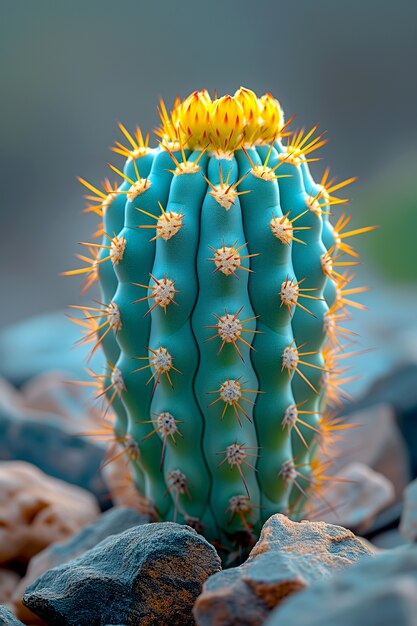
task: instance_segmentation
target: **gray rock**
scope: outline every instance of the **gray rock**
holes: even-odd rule
[[[46,572],[26,590],[22,603],[52,626],[100,626],[107,623],[120,623],[167,626],[190,626],[194,623],[191,612],[195,600],[201,591],[202,585],[208,576],[220,570],[220,560],[214,548],[191,528],[173,522],[147,524],[130,529],[118,535],[113,535],[75,559]]]
[[[74,344],[80,337],[79,328],[66,317],[65,311],[56,311],[29,318],[6,327],[0,332],[0,375],[17,386],[46,371],[58,370],[70,374],[70,378],[77,378],[85,376],[85,359],[89,349],[89,345],[81,345],[74,351]],[[100,371],[105,363],[101,351],[97,350],[92,359],[90,365],[94,371]]]
[[[407,451],[407,459],[410,469],[412,478],[417,477],[417,383],[417,364],[409,363],[398,367],[383,376],[374,383],[360,402],[354,403],[344,408],[345,413],[366,409],[380,403],[386,403],[393,407],[396,419],[397,426],[400,432]],[[374,466],[378,472],[382,469]],[[391,456],[396,457],[391,451]]]
[[[1,605],[0,606],[0,626],[24,626],[24,624],[16,618],[10,610],[5,607]]]
[[[327,523],[343,525],[361,534],[367,530],[378,513],[392,503],[394,499],[394,486],[383,474],[375,472],[371,467],[359,462],[353,462],[336,471],[336,480],[330,484],[326,492],[326,502],[329,510],[324,512],[319,518]],[[311,504],[313,510],[322,508],[323,503],[318,496],[313,497]]]
[[[381,553],[341,572],[330,579],[314,584],[308,589],[290,598],[273,612],[263,626],[282,626],[288,624],[292,626],[394,626],[417,626],[417,547],[413,547],[399,548]]]
[[[111,502],[108,490],[100,474],[99,469],[103,461],[105,449],[87,437],[81,437],[66,429],[61,420],[51,415],[39,415],[37,419],[16,414],[10,414],[4,408],[0,413],[0,460],[20,460],[33,464],[49,475],[92,491],[98,499],[102,509],[110,508]]]
[[[404,506],[401,518],[399,529],[403,537],[409,541],[417,541],[417,480],[415,480],[408,485],[404,492]]]
[[[401,500],[403,490],[410,480],[410,468],[406,444],[396,421],[396,416],[394,408],[388,404],[379,403],[356,410],[345,416],[343,421],[348,425],[358,426],[343,431],[343,435],[337,443],[334,452],[336,458],[343,459],[344,464],[361,463],[386,477],[394,486],[396,502]],[[335,476],[339,476],[341,466],[338,462],[334,469]],[[335,486],[330,482],[331,488]]]
[[[377,549],[384,550],[396,548],[408,544],[407,540],[402,536],[397,528],[395,528],[383,532],[372,537],[372,543]]]
[[[40,623],[36,616],[23,605],[22,599],[27,587],[46,571],[71,560],[95,546],[110,535],[121,533],[129,528],[148,523],[149,519],[145,516],[131,509],[121,508],[113,508],[99,517],[97,521],[90,525],[85,527],[68,541],[64,543],[53,544],[31,559],[26,574],[17,587],[13,597],[14,609],[17,616],[27,623]]]
[[[198,626],[231,626],[236,624],[248,626],[257,626],[263,623],[268,616],[270,611],[289,595],[306,587],[318,580],[329,577],[336,571],[343,569],[373,552],[349,530],[321,522],[293,522],[283,515],[275,514],[264,525],[259,541],[252,550],[246,562],[238,567],[220,572],[210,577],[204,585],[203,592],[198,598],[193,611]]]

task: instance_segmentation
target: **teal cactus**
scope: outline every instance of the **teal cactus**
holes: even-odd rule
[[[206,91],[195,92],[168,113],[162,101],[160,111],[159,147],[150,149],[139,130],[132,136],[120,125],[129,147],[117,143],[114,151],[126,157],[124,172],[111,166],[122,182],[118,187],[106,181],[103,192],[82,180],[93,194],[89,208],[104,219],[96,234],[102,243],[87,244],[92,257],[79,256],[87,266],[66,274],[87,274],[87,287],[98,278],[101,290],[101,304],[76,307],[85,313],[77,322],[86,328],[84,340],[93,342],[93,351],[102,346],[108,363],[106,373],[93,374],[99,397],[106,399],[105,413],[131,467],[133,478],[154,518],[191,524],[226,552],[250,546],[271,514],[282,511],[296,518],[311,513],[311,494],[320,497],[326,484],[329,447],[336,430],[342,427],[334,416],[346,377],[340,359],[351,336],[343,324],[349,315],[350,295],[362,290],[349,288],[349,266],[357,263],[357,254],[344,239],[368,230],[345,231],[349,218],[342,216],[334,227],[328,218],[333,206],[345,202],[332,194],[353,181],[333,182],[327,170],[320,184],[315,184],[307,167],[312,153],[326,142],[312,131],[289,132],[279,103],[269,94],[258,99],[252,91],[242,88],[233,95],[212,101]]]

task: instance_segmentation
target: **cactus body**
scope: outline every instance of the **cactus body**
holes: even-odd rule
[[[336,428],[333,413],[343,379],[338,361],[349,331],[339,325],[346,319],[346,286],[350,280],[347,270],[335,271],[335,264],[348,266],[355,262],[355,253],[329,222],[330,207],[343,201],[331,194],[353,180],[336,184],[325,174],[320,184],[314,182],[308,168],[311,153],[325,143],[320,134],[287,131],[279,103],[268,94],[259,99],[249,90],[241,88],[233,98],[226,96],[212,102],[206,91],[194,93],[169,114],[161,102],[160,147],[151,150],[139,132],[133,137],[120,126],[130,145],[114,150],[127,158],[124,171],[113,168],[123,179],[119,187],[107,187],[107,196],[98,195],[94,209],[104,217],[96,266],[101,289],[100,308],[82,307],[93,327],[85,340],[91,340],[95,332],[108,362],[106,374],[101,376],[102,393],[107,399],[106,412],[113,414],[116,439],[123,444],[136,483],[156,519],[190,523],[226,552],[251,545],[268,516],[279,511],[297,517],[307,513],[310,492],[320,493],[325,483],[319,448]],[[88,273],[88,268],[68,273]]]

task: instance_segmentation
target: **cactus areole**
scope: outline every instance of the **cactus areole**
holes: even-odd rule
[[[250,89],[240,88],[234,95],[212,100],[206,90],[195,92],[168,111],[161,100],[157,147],[151,147],[138,127],[132,135],[119,123],[123,138],[112,150],[126,159],[123,170],[110,165],[119,182],[104,181],[102,190],[80,179],[88,190],[86,211],[97,213],[101,222],[84,255],[79,255],[85,266],[65,273],[86,275],[83,292],[98,279],[102,296],[93,305],[77,306],[85,342],[105,352],[106,372],[92,373],[98,396],[104,403],[105,433],[110,431],[130,469],[131,476],[155,520],[170,520],[194,526],[227,555],[252,545],[267,517],[281,511],[296,519],[313,514],[324,503],[332,445],[341,428],[335,411],[343,395],[342,386],[348,379],[342,357],[352,334],[345,326],[350,307],[362,307],[349,296],[365,289],[349,287],[358,255],[346,239],[372,229],[345,230],[350,218],[343,214],[332,224],[329,218],[335,207],[348,201],[333,195],[354,180],[334,182],[326,169],[319,184],[314,182],[308,167],[326,140],[316,129],[291,131],[278,101],[268,94],[258,98]]]

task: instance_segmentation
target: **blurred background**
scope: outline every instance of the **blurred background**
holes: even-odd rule
[[[139,2],[135,0],[7,1],[0,5],[1,131],[1,228],[0,265],[2,292],[0,324],[12,332],[8,325],[79,302],[79,280],[59,276],[62,271],[76,267],[77,241],[88,240],[95,224],[82,214],[84,193],[75,176],[80,175],[97,185],[109,172],[106,162],[119,160],[108,149],[120,135],[116,125],[118,119],[132,130],[138,122],[144,130],[152,130],[158,123],[156,104],[161,95],[169,106],[177,96],[205,87],[220,94],[233,92],[242,84],[261,94],[270,90],[281,102],[287,116],[297,114],[295,125],[309,127],[318,121],[329,137],[329,144],[321,151],[322,161],[312,165],[317,179],[327,164],[339,179],[358,175],[359,181],[349,189],[354,225],[380,224],[381,229],[355,241],[363,256],[364,265],[358,268],[359,280],[371,289],[362,299],[371,312],[358,315],[355,323],[367,347],[377,348],[361,359],[364,383],[392,362],[417,352],[416,326],[417,312],[417,259],[415,233],[417,226],[417,139],[415,62],[417,58],[417,3],[413,1],[353,0],[346,4],[329,0],[209,2]]]
[[[355,311],[351,329],[358,334],[358,355],[349,361],[353,378],[347,390],[355,402],[347,402],[342,412],[348,427],[345,438],[334,436],[335,464],[328,470],[337,476],[327,485],[325,513],[322,502],[313,502],[323,518],[355,530],[381,547],[390,547],[417,539],[417,479],[403,507],[404,488],[417,474],[417,0],[291,0],[184,0],[175,2],[166,0],[0,0],[0,233],[0,604],[12,602],[15,613],[28,624],[37,623],[20,602],[27,584],[52,565],[48,558],[32,568],[33,545],[39,551],[64,538],[51,530],[44,502],[51,476],[85,491],[79,507],[59,484],[52,502],[70,501],[71,511],[57,504],[56,529],[79,511],[94,517],[114,504],[141,509],[143,502],[130,479],[122,447],[110,463],[102,461],[108,444],[117,445],[108,423],[104,438],[79,436],[103,428],[91,387],[86,386],[85,355],[90,345],[73,350],[81,330],[66,318],[67,305],[91,302],[94,289],[81,299],[79,277],[62,277],[61,272],[79,267],[77,242],[89,241],[97,220],[83,213],[85,189],[76,181],[79,175],[98,187],[105,176],[116,179],[107,166],[109,161],[120,167],[123,163],[108,148],[121,138],[117,120],[132,131],[138,123],[145,132],[158,126],[157,106],[159,96],[171,107],[177,95],[184,98],[197,88],[232,94],[243,84],[260,95],[269,90],[281,103],[287,117],[297,116],[290,129],[319,125],[329,139],[311,170],[318,181],[328,165],[338,181],[357,176],[359,180],[340,195],[351,197],[352,228],[379,224],[379,229],[353,240],[364,261],[356,269],[356,286],[368,285],[369,291],[356,297],[369,311]],[[104,361],[98,350],[89,365],[95,373],[103,371]],[[27,478],[22,479],[18,499],[15,484],[23,460]],[[13,538],[28,527],[28,549]],[[74,523],[64,539],[86,524],[85,515]],[[7,594],[1,588],[6,575],[11,582]],[[44,521],[38,524],[37,510]]]

